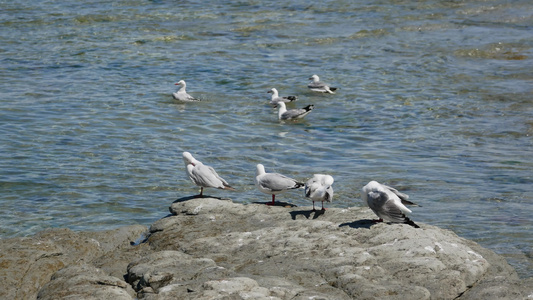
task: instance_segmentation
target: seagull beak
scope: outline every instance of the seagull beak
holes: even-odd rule
[[[180,83],[175,83],[175,85],[180,85]]]

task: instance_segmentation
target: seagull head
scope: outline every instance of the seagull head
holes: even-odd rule
[[[186,165],[190,164],[194,166],[197,161],[189,152],[183,152],[183,159]]]
[[[284,102],[280,101],[281,102],[276,102],[275,107],[277,108],[281,108],[279,109],[283,108],[286,109],[286,106]]]
[[[325,175],[322,177],[322,181],[324,184],[325,185],[331,186],[334,182],[334,180],[332,176],[330,175]]]
[[[263,165],[261,164],[257,164],[256,169],[256,175],[266,174],[265,173],[265,169]]]

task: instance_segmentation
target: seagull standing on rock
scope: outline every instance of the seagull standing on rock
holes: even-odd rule
[[[314,205],[315,201],[322,201],[322,210],[325,211],[325,209],[323,205],[324,201],[331,202],[333,197],[333,190],[332,185],[334,181],[333,177],[329,175],[319,174],[314,174],[313,177],[308,180],[305,185],[305,196],[311,199],[313,203],[313,208],[312,212],[316,210]]]
[[[278,119],[281,120],[293,120],[300,119],[304,117],[310,113],[313,109],[315,105],[309,105],[303,108],[297,109],[293,109],[287,110],[286,106],[284,102],[279,102],[275,105],[279,108],[278,115]]]
[[[221,189],[234,190],[223,178],[221,178],[213,168],[204,164],[197,160],[188,152],[183,152],[183,159],[185,163],[187,175],[196,185],[201,187],[200,195],[198,196],[203,197],[203,187],[209,187]]]
[[[186,83],[183,79],[178,82],[174,84],[177,85],[181,86],[180,89],[172,94],[173,98],[177,100],[187,102],[191,102],[200,101],[199,99],[195,98],[187,93],[186,90]]]
[[[320,81],[319,77],[315,74],[308,79],[313,81],[308,84],[308,88],[312,91],[323,93],[326,93],[335,94],[336,87],[331,87],[323,82]]]
[[[277,173],[266,173],[263,165],[259,163],[256,167],[256,172],[255,183],[258,189],[263,193],[272,195],[272,202],[267,203],[267,205],[275,205],[275,195],[278,194],[283,193],[289,190],[296,189],[303,187],[305,183],[298,182],[297,180],[293,179],[281,174]]]
[[[287,103],[290,102],[295,101],[299,98],[296,96],[288,96],[280,97],[276,88],[272,88],[271,90],[266,93],[272,93],[270,104],[274,105],[278,103],[279,102],[283,102]]]
[[[416,205],[416,204],[407,200],[409,196],[389,186],[381,184],[376,181],[371,181],[362,188],[362,197],[365,204],[369,206],[372,211],[380,218],[375,222],[383,222],[383,220],[394,223],[401,223],[408,224],[416,228],[420,227],[407,217],[406,214],[410,214],[412,211],[403,204],[410,205]]]

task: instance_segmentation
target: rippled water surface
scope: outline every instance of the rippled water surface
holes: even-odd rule
[[[214,167],[238,192],[207,189],[207,194],[240,202],[267,201],[269,196],[258,192],[253,184],[256,163],[263,163],[268,171],[276,171],[302,180],[316,173],[329,173],[335,177],[333,207],[361,206],[360,188],[372,179],[389,184],[405,192],[422,207],[413,208],[412,220],[447,228],[505,256],[523,278],[533,276],[532,228],[533,202],[533,4],[529,1],[325,1],[315,4],[305,1],[26,1],[0,1],[0,205],[0,238],[28,235],[50,227],[66,227],[76,230],[101,230],[131,224],[148,225],[167,214],[167,207],[176,199],[199,192],[185,176],[181,153],[189,150],[198,159]],[[301,122],[279,122],[266,92],[274,86],[283,95],[298,95],[300,99],[291,108],[314,104],[316,109]],[[315,94],[307,90],[308,79],[313,73],[340,89],[336,95]],[[204,100],[199,103],[178,103],[170,97],[178,80],[186,79],[188,92]],[[300,192],[280,195],[279,199],[299,205],[310,205]]]

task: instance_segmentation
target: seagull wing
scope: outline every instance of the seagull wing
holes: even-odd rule
[[[387,221],[403,223],[405,222],[405,215],[395,202],[394,199],[390,198],[389,194],[385,192],[379,191],[371,191],[367,196],[368,206],[375,212],[377,216]]]
[[[263,188],[268,189],[272,191],[282,191],[291,189],[295,189],[304,185],[293,179],[278,173],[267,173],[260,177],[258,184],[262,186]]]

